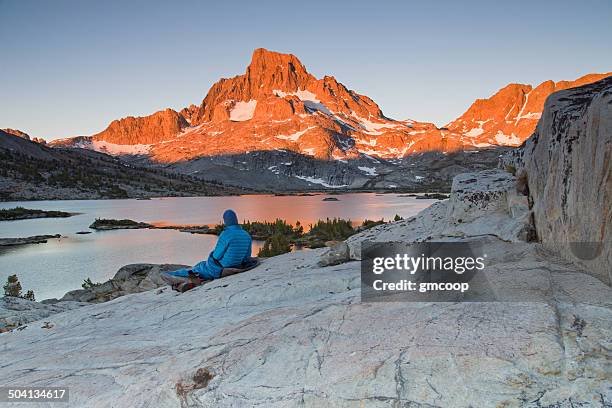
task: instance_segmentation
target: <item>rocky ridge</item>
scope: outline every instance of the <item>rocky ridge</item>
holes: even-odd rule
[[[104,131],[89,137],[79,137],[54,141],[53,145],[85,148],[162,165],[170,164],[173,170],[208,179],[233,181],[241,185],[254,185],[263,189],[274,185],[281,189],[372,188],[438,188],[437,172],[422,163],[424,178],[414,178],[412,164],[429,156],[443,156],[468,152],[486,163],[499,147],[520,145],[534,130],[546,97],[554,91],[595,81],[611,74],[589,74],[575,81],[545,82],[534,88],[530,85],[510,84],[488,99],[476,101],[461,117],[442,128],[429,123],[412,120],[394,120],[386,117],[374,101],[349,89],[332,76],[316,79],[294,55],[256,49],[244,74],[216,82],[199,105],[192,105],[177,112],[169,108],[144,117],[115,120]],[[453,176],[461,171],[455,171],[454,158],[439,159],[445,171],[451,174],[443,178],[443,188],[448,189]],[[467,167],[462,171],[475,171],[477,167]],[[253,172],[250,178],[244,171]],[[408,173],[411,177],[399,177]]]
[[[412,154],[432,151],[445,152],[494,146],[517,146],[531,135],[541,114],[546,97],[556,91],[594,82],[611,74],[588,74],[574,81],[546,81],[534,88],[530,85],[510,84],[488,99],[479,99],[460,117],[443,128],[428,123],[411,120],[399,121],[388,118],[374,101],[347,88],[332,76],[316,79],[295,55],[273,52],[261,48],[255,50],[245,73],[228,79],[223,78],[213,85],[199,106],[193,105],[178,112],[168,109],[140,118],[130,117],[112,122],[107,129],[89,138],[79,138],[76,145],[119,154],[146,154],[156,161],[171,163],[203,157],[241,154],[255,151],[286,150],[324,160],[349,160],[368,155],[383,159],[397,159]],[[75,143],[69,139],[53,143],[59,145]]]
[[[84,149],[52,148],[0,131],[0,160],[2,164],[0,171],[0,200],[11,201],[54,199],[83,199],[213,195],[234,194],[245,190],[215,182],[208,182],[188,176],[135,164],[130,164],[110,155]]]
[[[512,146],[519,146],[533,133],[544,109],[544,103],[549,95],[560,90],[577,87],[595,82],[610,76],[612,72],[601,74],[589,74],[572,81],[562,81],[556,82],[549,80],[536,86],[521,84],[510,84],[500,90],[488,99],[477,99],[465,113],[455,120],[445,126],[450,131],[459,133],[466,137],[474,138],[479,144],[490,144]]]
[[[22,131],[17,129],[6,128],[4,129],[0,129],[0,131],[4,132],[4,133],[13,135],[21,138],[27,140],[43,144],[46,144],[46,141],[42,138],[30,138],[30,136],[26,133]]]

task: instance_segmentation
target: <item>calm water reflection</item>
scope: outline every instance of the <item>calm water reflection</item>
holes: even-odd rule
[[[260,196],[173,198],[145,200],[85,200],[18,202],[0,203],[0,208],[22,207],[82,213],[70,218],[28,220],[0,222],[0,237],[19,237],[43,234],[61,234],[66,237],[43,244],[0,249],[0,282],[5,282],[8,275],[17,274],[25,290],[33,289],[38,299],[61,296],[68,290],[79,288],[83,280],[89,276],[94,282],[108,280],[121,266],[131,263],[172,263],[193,264],[205,258],[216,242],[216,237],[208,235],[193,235],[172,230],[124,230],[97,232],[86,235],[76,235],[77,231],[86,231],[95,218],[124,218],[153,223],[184,224],[215,224],[220,222],[223,211],[228,208],[234,209],[241,220],[273,220],[278,217],[293,223],[299,221],[304,225],[329,217],[349,218],[356,222],[366,219],[390,219],[396,214],[406,217],[413,215],[433,202],[390,194],[380,195],[364,193],[358,194],[333,195],[340,201],[321,201],[328,195],[302,196]],[[254,254],[261,245],[255,242]]]

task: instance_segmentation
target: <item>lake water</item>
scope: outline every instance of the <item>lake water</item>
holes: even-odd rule
[[[95,283],[110,279],[122,265],[134,263],[172,263],[192,265],[207,257],[216,242],[216,236],[191,234],[172,230],[126,230],[100,231],[85,235],[76,235],[80,231],[92,231],[87,228],[96,218],[129,219],[143,222],[187,225],[220,224],[223,211],[228,208],[235,209],[240,220],[269,221],[280,218],[292,223],[299,221],[305,226],[319,219],[338,217],[347,218],[359,223],[365,219],[391,219],[397,214],[405,218],[413,215],[432,204],[433,200],[423,200],[391,194],[358,193],[337,195],[291,196],[251,195],[223,197],[164,198],[146,200],[83,200],[8,202],[0,203],[0,208],[21,207],[81,213],[70,218],[49,218],[0,222],[0,238],[52,234],[62,234],[62,239],[50,239],[47,243],[0,248],[0,282],[4,283],[9,275],[17,274],[24,290],[34,289],[37,300],[61,296],[69,290],[80,288],[81,283],[89,276]],[[263,243],[254,241],[254,256]],[[321,201],[327,197],[335,197],[340,201]]]

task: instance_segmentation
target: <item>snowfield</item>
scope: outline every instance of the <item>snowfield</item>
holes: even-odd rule
[[[251,100],[247,102],[240,101],[236,103],[234,107],[230,113],[230,121],[246,121],[252,119],[257,105],[257,100]]]

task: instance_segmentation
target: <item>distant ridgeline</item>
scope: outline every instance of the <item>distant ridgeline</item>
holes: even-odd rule
[[[0,196],[1,200],[117,198],[165,196],[185,196],[235,194],[245,190],[213,182],[207,182],[188,176],[156,168],[129,165],[114,157],[101,153],[83,149],[70,149],[52,148],[0,130]]]

